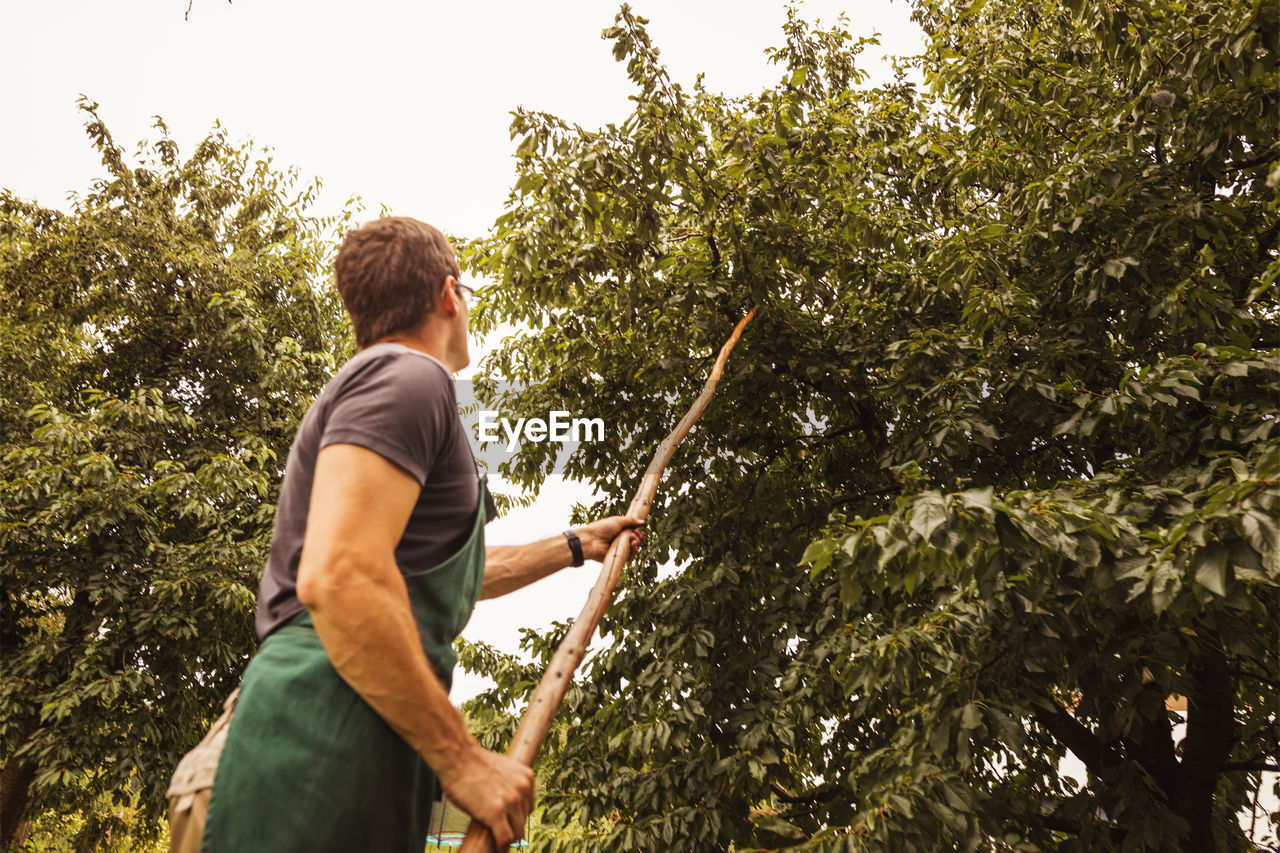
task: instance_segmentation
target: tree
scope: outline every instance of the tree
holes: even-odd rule
[[[581,447],[566,468],[612,496],[587,514],[618,511],[650,451],[695,393],[719,343],[747,307],[761,307],[706,415],[668,471],[643,556],[629,568],[597,652],[562,709],[572,736],[553,750],[546,821],[606,826],[585,849],[716,849],[791,845],[810,850],[1251,850],[1237,822],[1278,752],[1280,515],[1280,304],[1277,280],[1280,95],[1275,4],[1237,0],[1184,4],[917,0],[914,13],[929,39],[916,63],[928,84],[859,88],[858,53],[869,41],[788,16],[777,87],[736,99],[671,81],[640,20],[625,8],[607,35],[637,88],[632,116],[594,131],[533,111],[515,113],[518,174],[509,205],[489,237],[468,247],[468,265],[492,278],[477,320],[528,323],[485,363],[489,374],[524,386],[499,401],[510,412],[563,409],[605,418],[610,440]],[[548,445],[526,445],[510,474],[534,487],[553,464]],[[1068,753],[1085,764],[1085,779],[1059,774]],[[1178,695],[1190,701],[1185,722],[1167,706]],[[529,646],[545,662],[555,636]]]
[[[184,161],[159,119],[159,139],[143,145],[131,166],[90,103],[82,102],[90,138],[107,172],[66,214],[0,194],[0,387],[0,637],[5,653],[0,686],[0,847],[7,845],[24,816],[44,807],[87,810],[106,791],[122,803],[137,797],[151,819],[163,812],[165,787],[179,756],[197,741],[236,682],[256,642],[251,629],[256,587],[269,543],[276,494],[298,420],[349,346],[336,294],[322,286],[337,220],[308,214],[318,186],[273,166],[268,152],[230,143],[219,127]],[[81,842],[90,847],[111,827],[90,819]]]

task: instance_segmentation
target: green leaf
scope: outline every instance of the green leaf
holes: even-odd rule
[[[1195,576],[1197,583],[1219,596],[1226,596],[1227,563],[1228,549],[1220,545],[1214,545],[1201,549],[1197,552],[1195,560]]]
[[[772,833],[786,839],[798,841],[802,840],[807,836],[798,827],[777,816],[762,816],[754,819],[755,825],[758,829]]]
[[[1242,526],[1247,540],[1252,548],[1260,555],[1273,558],[1280,546],[1280,533],[1273,519],[1255,509],[1250,509],[1241,519]]]
[[[904,817],[909,820],[913,819],[914,815],[913,809],[910,800],[898,794],[891,794],[890,799],[900,814]]]
[[[965,705],[961,715],[960,728],[961,732],[969,732],[975,729],[981,724],[982,716],[982,712],[980,707],[977,703],[971,702]]]
[[[989,514],[993,513],[994,491],[993,487],[988,486],[980,489],[969,489],[957,494],[964,507],[980,509]]]
[[[943,497],[938,492],[925,492],[913,502],[910,527],[927,542],[939,528],[943,526],[949,518],[949,510]]]
[[[822,539],[810,543],[806,548],[801,558],[801,565],[811,565],[811,577],[815,577],[829,566],[835,549],[835,541],[831,539]]]

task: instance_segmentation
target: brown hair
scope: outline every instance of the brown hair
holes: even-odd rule
[[[337,289],[352,320],[358,348],[362,349],[386,336],[416,328],[424,322],[435,306],[438,291],[447,275],[460,276],[456,258],[444,235],[431,225],[406,217],[385,217],[368,223],[347,234],[335,260],[335,269]]]

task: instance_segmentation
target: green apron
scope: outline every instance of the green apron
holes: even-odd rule
[[[233,853],[237,851],[423,851],[438,781],[417,753],[337,674],[319,640],[306,610],[269,635],[247,667],[216,773],[201,853]],[[480,502],[470,536],[459,550],[434,568],[404,576],[423,649],[447,691],[457,657],[452,645],[469,618],[479,595],[485,564],[484,525],[495,511],[485,477],[480,478]]]

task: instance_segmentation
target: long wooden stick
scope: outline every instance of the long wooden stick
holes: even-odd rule
[[[602,569],[581,612],[555,653],[535,692],[506,754],[528,766],[532,765],[562,702],[576,668],[580,663],[606,609],[620,577],[622,568],[630,554],[630,530],[623,530],[612,542],[603,562]],[[675,428],[658,446],[626,514],[643,519],[647,517],[662,474],[681,442],[708,405],[714,393],[727,359],[755,312],[754,307],[736,326],[730,337],[722,347],[701,393]],[[461,853],[494,853],[495,848],[491,833],[484,824],[473,819],[460,849]]]

